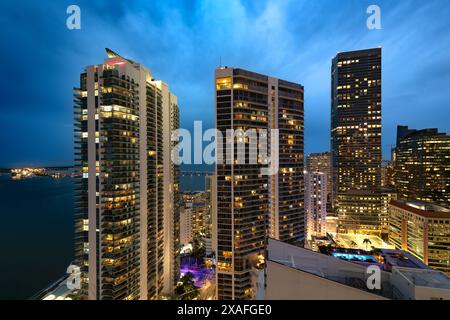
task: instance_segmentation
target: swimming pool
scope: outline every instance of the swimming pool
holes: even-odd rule
[[[350,261],[361,262],[372,263],[376,263],[378,262],[374,257],[367,255],[354,254],[348,253],[343,253],[335,252],[331,254],[333,256],[340,259]]]

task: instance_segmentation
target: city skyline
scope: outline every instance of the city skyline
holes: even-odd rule
[[[6,97],[0,119],[0,131],[5,137],[15,132],[15,139],[2,139],[2,148],[9,151],[0,159],[0,166],[37,165],[69,165],[73,163],[72,155],[71,94],[69,89],[77,83],[76,75],[81,67],[101,58],[104,47],[112,47],[126,56],[157,70],[156,77],[166,79],[180,99],[181,127],[191,129],[195,120],[203,120],[205,129],[214,126],[214,89],[211,83],[214,69],[219,65],[231,65],[301,83],[305,86],[305,154],[329,150],[329,71],[331,59],[337,52],[383,46],[383,158],[389,158],[391,146],[395,144],[395,128],[400,124],[418,128],[435,127],[444,132],[449,131],[447,102],[450,94],[446,88],[450,78],[450,69],[445,54],[448,50],[450,33],[444,29],[450,6],[434,1],[419,6],[409,3],[393,3],[378,1],[382,11],[382,30],[369,30],[366,25],[368,1],[353,1],[345,3],[305,1],[259,2],[195,2],[187,4],[175,1],[159,3],[151,11],[145,3],[127,4],[117,2],[115,6],[105,2],[90,3],[79,0],[82,16],[81,30],[70,31],[65,26],[67,3],[42,6],[29,1],[27,15],[40,25],[31,29],[32,22],[20,24],[11,20],[18,16],[19,8],[4,4],[11,14],[3,19],[14,28],[1,36],[12,45],[0,54],[11,79],[5,86]],[[26,76],[30,84],[21,94],[15,84]],[[47,43],[51,40],[58,50],[49,53]],[[38,70],[51,70],[47,75]],[[31,59],[29,47],[33,47]],[[15,41],[16,37],[25,41]]]
[[[0,110],[1,157],[0,162],[0,200],[5,226],[0,241],[6,244],[0,299],[42,300],[172,300],[176,308],[164,307],[164,315],[176,310],[178,316],[221,314],[251,316],[272,314],[272,300],[450,300],[450,127],[448,102],[450,98],[450,3],[409,1],[369,0],[166,0],[158,2],[113,0],[38,3],[24,0],[17,6],[5,0],[1,34],[5,44],[0,56],[4,69],[3,106]],[[209,300],[223,300],[221,308],[210,306]],[[199,307],[186,301],[206,301]],[[242,305],[236,301],[261,301]]]

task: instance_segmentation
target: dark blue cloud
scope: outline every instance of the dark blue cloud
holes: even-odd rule
[[[415,127],[436,127],[449,132],[450,70],[450,3],[446,1],[375,1],[382,9],[382,30],[369,31],[366,27],[366,9],[374,1],[358,0],[337,1],[325,0],[245,1],[231,0],[201,1],[121,1],[117,0],[81,1],[2,1],[0,21],[2,75],[1,79],[2,99],[0,106],[0,166],[27,164],[70,164],[72,160],[73,131],[72,88],[78,84],[79,73],[84,66],[101,62],[105,56],[103,48],[109,47],[147,66],[156,77],[167,82],[179,97],[182,115],[182,126],[190,129],[194,120],[204,120],[204,127],[212,127],[214,122],[213,73],[221,60],[224,65],[240,67],[305,84],[306,134],[306,151],[311,152],[329,149],[330,81],[330,60],[338,51],[383,46],[383,146],[385,157],[389,156],[390,145],[394,143],[396,124],[405,124]],[[67,6],[74,3],[81,7],[83,29],[70,32],[65,26]]]

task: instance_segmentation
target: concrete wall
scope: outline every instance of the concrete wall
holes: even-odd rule
[[[268,260],[285,265],[289,268],[295,269],[321,277],[333,282],[338,282],[342,284],[350,282],[358,281],[363,284],[367,283],[367,279],[371,275],[368,271],[366,266],[360,265],[342,260],[326,255],[271,239],[269,239],[268,250]],[[381,270],[381,283],[382,295],[390,297],[392,289],[390,282],[390,273]]]
[[[391,279],[394,290],[395,298],[405,300],[450,300],[450,290],[448,289],[432,287],[427,287],[416,285],[413,283],[402,274],[402,270],[413,270],[415,269],[399,268],[394,268]],[[437,276],[438,271],[428,271],[424,270],[423,272],[432,272],[436,273],[436,282],[438,278]],[[446,275],[442,273],[442,275]]]
[[[312,274],[295,269],[268,260],[267,264],[266,293],[265,300],[386,300],[385,298],[332,281],[320,277]]]

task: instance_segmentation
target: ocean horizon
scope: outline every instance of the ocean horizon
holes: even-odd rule
[[[9,174],[0,173],[0,216],[2,220],[3,229],[0,235],[1,243],[6,244],[3,258],[0,264],[0,271],[2,275],[0,282],[0,300],[28,299],[64,275],[73,258],[74,214],[74,179],[69,177],[58,179],[47,177],[35,177],[18,180],[12,180]],[[191,177],[180,177],[180,191],[204,191],[204,176],[193,176]]]

